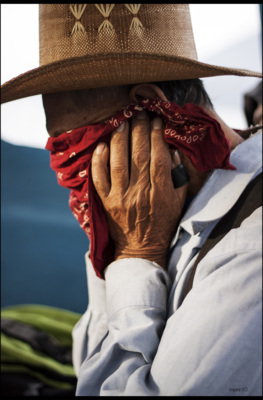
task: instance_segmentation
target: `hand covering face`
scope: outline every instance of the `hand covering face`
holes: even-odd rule
[[[122,122],[135,116],[144,109],[148,110],[153,116],[157,114],[162,118],[165,127],[163,131],[164,140],[173,148],[181,150],[191,161],[195,168],[200,172],[207,172],[217,168],[230,169],[236,169],[229,161],[230,153],[230,145],[219,123],[211,117],[199,106],[192,104],[187,104],[181,107],[174,103],[157,99],[140,100],[137,104],[132,103],[118,111],[115,115],[103,123],[90,125],[75,129],[68,133],[64,133],[55,138],[49,138],[46,147],[51,153],[51,168],[56,172],[59,184],[71,190],[69,204],[74,215],[90,239],[90,256],[96,273],[100,278],[104,277],[104,270],[114,259],[114,244],[109,235],[105,213],[100,199],[94,187],[91,175],[91,161],[92,155],[99,142],[103,141],[109,145],[112,131],[118,127]]]

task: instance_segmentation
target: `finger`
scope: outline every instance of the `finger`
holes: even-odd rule
[[[171,155],[172,159],[172,168],[179,166],[181,164],[181,160],[179,155],[178,150],[170,150]]]
[[[151,145],[151,164],[150,169],[151,181],[152,185],[156,185],[160,186],[172,183],[171,178],[171,174],[172,162],[168,144],[164,141],[162,130],[163,132],[163,124],[161,118],[157,117],[152,122]]]
[[[138,181],[142,181],[149,182],[150,177],[149,176],[150,152],[150,125],[149,118],[145,110],[136,116],[132,121],[131,144],[131,171],[130,184],[135,185]]]
[[[110,145],[110,162],[111,184],[113,189],[122,194],[125,193],[129,184],[129,153],[128,145],[129,125],[127,121],[125,121],[113,132]]]
[[[109,157],[109,150],[108,146],[104,143],[99,143],[94,152],[92,158],[91,169],[93,182],[98,194],[102,200],[107,197],[110,191],[110,181],[108,165],[107,165]]]
[[[177,149],[170,149],[171,161],[172,161],[171,170],[171,175],[173,183],[174,188],[178,188],[185,185],[185,184],[189,182],[189,179],[187,171],[183,164],[181,163],[181,159],[179,153]]]

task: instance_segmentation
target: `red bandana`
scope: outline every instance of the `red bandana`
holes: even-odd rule
[[[126,107],[117,112],[113,117],[103,123],[85,126],[74,130],[69,133],[64,133],[55,138],[50,137],[45,148],[51,152],[51,168],[56,172],[59,184],[71,190],[69,204],[74,215],[90,239],[90,256],[96,273],[100,278],[104,277],[103,271],[108,264],[113,261],[114,245],[109,235],[106,218],[102,204],[93,184],[90,165],[92,154],[99,142],[104,141],[109,145],[112,131],[125,120],[135,116],[144,109],[151,111],[161,116],[165,124],[164,139],[175,148],[180,149],[191,161],[198,171],[203,172],[218,168],[229,169],[236,169],[229,163],[230,151],[229,143],[222,130],[219,123],[208,115],[202,108],[193,104],[187,104],[182,108],[174,103],[156,100],[144,100]]]

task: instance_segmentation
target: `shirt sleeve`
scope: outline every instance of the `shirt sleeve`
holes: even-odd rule
[[[180,307],[167,320],[167,298],[170,287],[170,281],[166,272],[156,264],[140,259],[129,259],[119,260],[111,264],[106,271],[107,334],[92,354],[85,359],[80,369],[76,395],[97,396],[152,396],[167,395],[206,396],[257,395],[261,395],[261,342],[262,338],[261,319],[261,264],[262,256],[261,215],[258,210],[242,227],[224,238],[216,254],[205,257],[200,264],[200,273],[196,276],[193,287]]]
[[[86,265],[86,270],[88,286],[89,303],[86,311],[73,329],[72,337],[73,335],[73,364],[76,375],[78,376],[81,365],[87,356],[89,356],[94,350],[100,341],[103,339],[107,332],[106,296],[105,287],[105,281],[97,277],[96,275],[89,256],[89,252],[87,252],[85,257]]]

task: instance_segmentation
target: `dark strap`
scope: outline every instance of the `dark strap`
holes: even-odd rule
[[[192,287],[194,276],[198,265],[202,258],[233,228],[238,228],[244,219],[245,219],[252,214],[252,212],[262,205],[262,173],[260,173],[255,179],[250,182],[240,196],[238,200],[235,204],[221,220],[220,220],[212,231],[202,247],[191,271],[184,294],[184,299]]]
[[[262,124],[258,124],[244,130],[238,130],[234,129],[242,138],[247,139],[248,139],[251,134],[255,134],[258,130],[263,128],[263,126]]]

